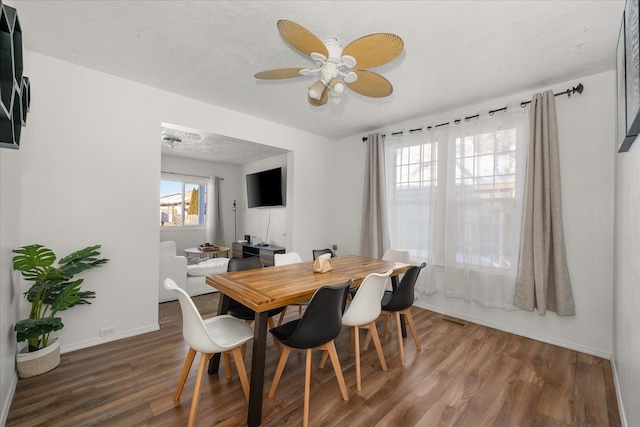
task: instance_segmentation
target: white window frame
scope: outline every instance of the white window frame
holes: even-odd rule
[[[516,164],[517,140],[517,129],[512,127],[507,129],[496,129],[488,132],[483,131],[455,139],[451,143],[455,144],[454,150],[456,157],[448,166],[453,166],[455,175],[449,184],[454,183],[454,188],[448,193],[451,194],[466,186],[470,188],[476,188],[483,185],[487,186],[486,194],[490,196],[475,201],[479,209],[487,205],[493,206],[506,203],[513,205],[516,201],[516,193],[518,189],[518,168]],[[491,253],[492,257],[490,266],[487,258],[479,254],[466,258],[464,262],[460,259],[461,255],[458,251],[458,241],[455,248],[450,248],[448,255],[453,258],[449,260],[450,264],[464,265],[477,271],[494,272],[514,270],[514,265],[507,262],[513,258],[506,258],[505,253],[516,250],[503,243],[496,245],[490,240],[482,243],[482,247],[492,247]],[[498,132],[512,132],[513,145],[507,150],[498,148]],[[500,193],[499,177],[510,177],[514,178],[508,182],[511,197],[494,197]],[[475,146],[482,144],[482,139],[486,137],[491,134],[493,150],[490,154],[478,151]],[[513,166],[512,173],[498,173],[500,159],[504,160],[505,155],[510,156],[510,162]],[[492,156],[492,173],[487,173],[485,164],[483,173],[482,157]],[[469,139],[473,140],[474,149],[472,153],[465,148],[459,148],[459,143],[464,142],[464,147],[471,141],[461,141]],[[503,229],[497,230],[488,223],[490,234],[495,238],[494,234],[498,233],[499,238]],[[494,251],[497,247],[499,255],[499,260],[493,260]],[[449,197],[447,202],[456,203],[456,198]],[[520,231],[511,229],[511,233]],[[505,213],[501,208],[499,214]],[[471,167],[467,167],[467,162]],[[463,169],[462,164],[466,164]],[[472,194],[477,195],[477,191]]]
[[[435,200],[430,202],[434,204],[433,215],[436,224],[430,230],[434,233],[432,247],[429,253],[417,253],[409,248],[412,253],[412,259],[418,262],[432,260],[432,265],[444,268],[447,254],[451,256],[451,248],[446,249],[446,238],[447,204],[455,200],[449,200],[451,191],[447,186],[453,185],[456,181],[455,176],[451,179],[448,174],[456,174],[458,167],[456,158],[449,161],[448,156],[455,156],[455,148],[451,152],[449,144],[456,144],[456,140],[450,137],[449,129],[430,130],[430,132],[439,132],[426,142],[426,137],[417,144],[412,144],[395,148],[386,153],[392,153],[392,158],[387,160],[387,165],[393,165],[394,169],[391,173],[387,173],[388,177],[394,180],[389,187],[388,196],[391,202],[395,203],[402,200],[402,193],[418,192],[428,185],[435,185]],[[435,152],[431,158],[420,157],[420,162],[405,161],[404,156],[412,147],[429,145],[436,144]],[[496,272],[514,268],[503,266],[499,267],[489,266],[472,263],[472,268],[479,271]],[[423,170],[432,170],[429,178],[422,175],[411,178],[408,170],[413,168],[415,175],[418,169]],[[518,190],[516,181],[511,191],[515,194],[509,200],[513,200]],[[494,173],[490,178],[487,174],[486,178],[495,180],[499,175],[494,167]],[[503,151],[494,152],[493,155],[505,155]],[[513,174],[524,173],[524,169],[518,173],[517,166]],[[472,160],[476,163],[478,155],[474,155]],[[503,198],[495,202],[501,202],[506,200]],[[403,155],[399,160],[398,155]],[[406,168],[407,172],[400,169]],[[428,162],[432,163],[425,167]]]
[[[185,218],[186,204],[185,200],[186,196],[185,189],[185,184],[194,184],[199,186],[205,190],[203,195],[201,191],[199,194],[199,206],[204,206],[205,208],[199,211],[199,224],[191,225],[185,225],[184,222],[180,225],[172,226],[166,228],[173,230],[183,230],[206,229],[207,213],[208,215],[206,203],[208,194],[211,191],[208,178],[167,172],[161,172],[161,181],[169,181],[181,183],[181,198],[182,196],[181,210],[180,214],[182,218]],[[160,210],[160,227],[163,228],[162,221],[162,213]]]

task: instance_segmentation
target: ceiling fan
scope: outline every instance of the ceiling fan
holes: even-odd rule
[[[277,26],[280,33],[288,43],[302,53],[310,57],[315,63],[315,68],[281,68],[263,71],[254,75],[257,79],[283,79],[309,75],[318,76],[318,80],[308,88],[308,102],[314,106],[321,106],[330,101],[337,104],[344,90],[345,85],[358,94],[376,98],[386,97],[394,91],[390,82],[382,76],[366,69],[381,66],[396,58],[402,51],[404,44],[399,36],[387,33],[378,33],[365,36],[350,43],[343,49],[338,39],[330,38],[322,41],[303,26],[288,20],[279,20]]]

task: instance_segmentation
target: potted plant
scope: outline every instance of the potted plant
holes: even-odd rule
[[[56,316],[58,312],[63,311],[77,305],[90,304],[89,299],[95,298],[95,291],[80,291],[84,279],[73,279],[74,275],[106,263],[108,259],[98,258],[100,245],[91,246],[75,252],[59,260],[58,266],[54,266],[57,257],[51,249],[38,244],[35,244],[14,249],[13,268],[21,273],[25,280],[33,283],[23,296],[31,303],[29,317],[17,322],[14,329],[17,333],[17,342],[28,341],[28,346],[17,355],[17,366],[19,377],[24,378],[48,372],[60,364],[59,343],[56,339],[50,341],[50,334],[63,328],[62,318]]]

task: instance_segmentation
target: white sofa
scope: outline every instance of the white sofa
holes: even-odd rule
[[[162,241],[160,245],[159,280],[159,302],[164,302],[178,299],[175,293],[176,292],[164,289],[163,283],[166,278],[170,278],[174,280],[179,287],[183,289],[191,296],[195,296],[218,291],[206,283],[204,278],[208,275],[226,273],[229,260],[228,258],[219,258],[203,259],[200,263],[188,265],[187,257],[177,255],[176,250],[176,243],[173,241]]]

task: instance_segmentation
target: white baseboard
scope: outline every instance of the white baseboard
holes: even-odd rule
[[[105,338],[97,338],[76,343],[71,346],[65,346],[62,344],[60,350],[61,354],[106,343],[142,334],[156,331],[160,329],[159,324],[156,323],[148,326],[130,330]]]
[[[620,414],[621,423],[622,427],[628,427],[628,423],[626,417],[623,403],[621,399],[620,392],[620,387],[616,365],[615,361],[615,357],[613,355],[610,359],[612,369],[614,384],[615,385],[616,397]]]
[[[527,331],[500,323],[493,322],[467,315],[433,306],[427,303],[416,300],[414,303],[415,306],[439,313],[445,315],[461,319],[506,332],[554,345],[577,351],[594,356],[609,360],[611,359],[611,353],[607,353],[600,350],[570,342],[549,338],[548,336],[533,334]]]
[[[2,402],[2,410],[0,413],[0,426],[5,426],[7,420],[11,405],[15,392],[16,387],[18,379],[17,372],[14,371],[10,386],[7,395],[4,396],[4,400]]]

